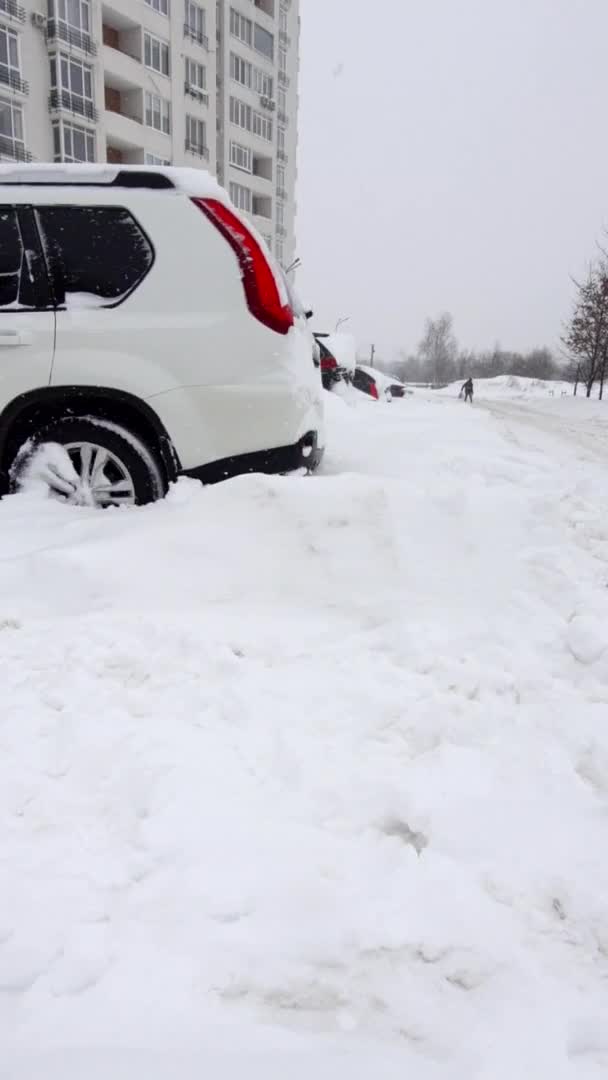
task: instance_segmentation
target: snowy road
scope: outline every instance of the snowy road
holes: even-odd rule
[[[351,1080],[413,1076],[418,1080],[592,1080],[608,1070],[608,458],[604,414],[590,403],[480,401],[471,409],[441,396],[350,409],[331,398],[332,445],[321,477],[243,478],[210,490],[181,481],[162,505],[99,515],[21,495],[0,503],[0,1076],[14,1078],[217,1078]]]

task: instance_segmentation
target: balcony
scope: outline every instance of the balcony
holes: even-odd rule
[[[46,34],[47,42],[63,42],[67,44],[72,48],[77,48],[84,52],[91,57],[97,55],[97,46],[90,36],[78,29],[71,26],[63,20],[51,18],[47,21]]]
[[[5,135],[0,135],[0,157],[4,160],[8,159],[21,162],[31,162],[33,159],[32,154],[26,150],[23,144]]]
[[[290,79],[285,72],[279,70],[278,75],[278,81],[280,85],[286,88],[290,87]]]
[[[90,121],[96,122],[98,118],[98,113],[91,101],[68,91],[55,89],[50,92],[49,99],[49,110],[51,113],[58,112],[68,112],[84,117]]]
[[[185,144],[185,151],[193,155],[206,160],[209,160],[209,149],[204,145],[197,143],[186,137]]]
[[[209,51],[209,40],[207,35],[200,31],[190,24],[186,23],[184,25],[184,36],[190,40],[194,41],[207,51]]]
[[[270,196],[254,194],[252,200],[252,213],[254,216],[262,218],[268,221],[272,221],[272,200]]]
[[[106,107],[105,118],[105,125],[107,145],[114,152],[119,152],[122,156],[122,160],[128,160],[128,156],[134,151],[143,151],[145,136],[144,128],[140,119],[135,115],[129,115],[114,108]]]
[[[18,73],[4,65],[0,65],[0,84],[10,87],[13,90],[25,95],[29,94],[29,83],[23,79]]]
[[[209,102],[209,97],[208,93],[193,85],[185,81],[184,88],[185,94],[196,100],[201,104],[208,106]]]
[[[17,21],[22,23],[25,22],[26,14],[25,8],[14,0],[0,0],[0,14],[6,14]]]

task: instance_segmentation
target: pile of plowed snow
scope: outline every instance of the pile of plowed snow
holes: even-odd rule
[[[182,480],[159,506],[103,513],[61,506],[32,493],[0,502],[0,1075],[23,1080],[213,1078],[382,1078],[588,1080],[608,1068],[608,591],[608,465],[573,452],[569,463],[505,438],[495,417],[439,397],[356,409],[331,399],[332,441],[323,473],[315,478],[243,478],[210,489]]]

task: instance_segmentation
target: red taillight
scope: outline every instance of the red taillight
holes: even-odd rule
[[[337,369],[338,366],[335,357],[329,353],[327,353],[321,357],[321,367],[322,371],[329,371]]]
[[[374,382],[370,382],[369,389],[370,396],[377,400],[379,399],[379,395],[377,386]]]
[[[192,200],[202,211],[228,242],[237,256],[240,268],[248,307],[252,315],[269,328],[280,334],[287,334],[294,323],[294,314],[288,302],[282,300],[277,281],[267,257],[259,243],[243,222],[228,207],[218,200],[207,198],[193,198]]]

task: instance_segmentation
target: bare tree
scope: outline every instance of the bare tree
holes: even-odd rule
[[[562,340],[573,363],[577,367],[578,377],[584,382],[586,389],[586,396],[590,397],[594,383],[599,379],[601,383],[600,392],[603,393],[603,384],[608,358],[608,264],[603,257],[590,268],[587,278],[583,283],[576,282],[577,293],[571,318],[565,329]]]
[[[457,355],[457,343],[453,333],[453,320],[450,313],[445,312],[435,319],[427,319],[425,326],[425,333],[418,350],[419,354],[426,366],[432,380],[437,385],[448,382],[455,376],[455,363]]]

